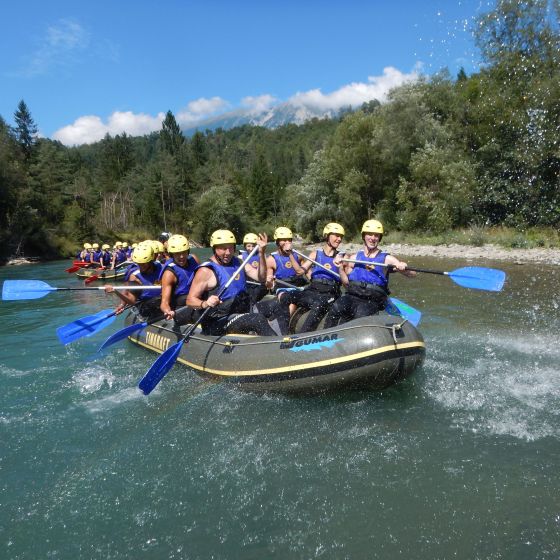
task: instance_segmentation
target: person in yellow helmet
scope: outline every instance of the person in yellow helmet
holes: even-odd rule
[[[200,264],[198,257],[190,254],[190,241],[183,235],[176,234],[170,236],[167,242],[167,250],[170,256],[163,266],[161,277],[162,290],[160,307],[166,319],[174,319],[181,324],[188,323],[195,319],[194,313],[187,309],[182,314],[179,322],[176,317],[176,310],[186,306],[187,297],[195,272]],[[159,250],[161,242],[153,242]]]
[[[98,260],[102,269],[109,268],[111,264],[113,256],[110,250],[110,245],[106,244],[102,245]]]
[[[133,253],[132,258],[133,263],[127,270],[125,281],[127,285],[139,285],[150,286],[159,284],[162,266],[159,262],[155,261],[152,246],[146,243],[137,245]],[[147,318],[151,318],[155,315],[159,315],[159,304],[161,299],[158,291],[147,290],[139,291],[114,291],[112,285],[108,285],[104,287],[106,293],[115,292],[122,302],[115,310],[118,315],[122,311],[126,305],[135,305],[140,314]]]
[[[384,233],[383,224],[374,218],[363,222],[362,231],[363,247],[357,252],[348,256],[348,260],[355,260],[360,262],[349,262],[340,268],[341,281],[347,286],[346,293],[335,302],[325,318],[325,328],[329,328],[356,318],[373,315],[386,307],[389,291],[389,270],[397,271],[408,277],[413,277],[417,273],[407,270],[407,264],[395,257],[381,250],[379,246]],[[390,265],[391,269],[380,265],[380,264]],[[363,264],[371,261],[371,265]]]
[[[290,228],[282,226],[276,228],[274,232],[274,239],[278,248],[267,259],[267,288],[276,290],[275,279],[281,280],[295,286],[303,286],[307,284],[307,280],[305,276],[305,271],[298,259],[292,251],[293,245],[293,234]],[[278,287],[282,287],[279,283]]]
[[[266,285],[259,283],[258,279],[259,255],[255,254],[250,259],[245,268],[248,282],[246,288],[251,301],[251,305],[253,305],[260,301],[268,292]],[[240,251],[240,257],[243,261],[257,244],[259,239],[257,234],[253,233],[246,233],[243,239],[243,243],[244,249]]]
[[[92,244],[91,244],[87,242],[83,244],[83,250],[78,254],[78,258],[83,262],[91,263],[93,254]]]
[[[111,269],[114,269],[118,267],[127,260],[126,251],[123,247],[123,242],[117,241],[115,244],[111,266]]]
[[[293,304],[309,311],[301,328],[301,332],[307,332],[315,330],[335,300],[341,296],[341,287],[340,270],[344,253],[339,252],[339,248],[345,233],[344,227],[337,223],[332,222],[323,227],[323,236],[324,242],[322,247],[311,252],[308,260],[302,263],[302,267],[310,277],[311,284],[301,291],[290,291],[280,296],[280,305],[287,307]],[[318,265],[311,262],[315,261]]]
[[[270,326],[265,316],[259,312],[251,313],[251,304],[246,289],[246,274],[243,269],[236,275],[223,294],[218,298],[218,294],[244,262],[235,256],[236,237],[230,230],[217,230],[211,235],[210,242],[213,253],[212,257],[201,265],[196,272],[187,299],[187,305],[193,308],[203,310],[204,316],[201,322],[203,333],[217,336],[232,333],[253,333],[263,336],[272,336],[277,334]],[[265,248],[268,240],[266,234],[259,234],[257,243],[259,256],[258,277],[260,282],[264,282],[266,278]]]

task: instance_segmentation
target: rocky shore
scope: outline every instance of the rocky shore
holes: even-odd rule
[[[455,244],[443,245],[416,245],[395,243],[397,244],[383,244],[382,249],[400,258],[414,256],[426,256],[467,260],[475,259],[500,260],[512,262],[519,264],[539,263],[544,264],[560,265],[560,249],[537,248],[533,249],[510,249],[491,244],[487,244],[479,247]],[[356,252],[362,245],[349,243],[342,246],[343,250],[347,252]],[[309,250],[321,246],[319,245],[305,247]]]

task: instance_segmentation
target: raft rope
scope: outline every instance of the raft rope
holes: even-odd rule
[[[308,333],[301,333],[291,336],[286,336],[281,340],[276,339],[274,340],[248,341],[244,342],[238,341],[228,341],[210,340],[194,335],[189,338],[210,344],[221,346],[232,349],[233,347],[252,346],[281,343],[282,344],[294,342],[312,337],[316,331],[312,331]],[[337,332],[358,329],[366,327],[385,329],[390,331],[395,345],[398,345],[397,333],[401,331],[403,325],[409,320],[403,319],[402,323],[396,323],[390,326],[373,324],[369,325],[360,325],[343,327],[339,328]],[[162,325],[157,328],[178,335],[177,331]],[[244,336],[251,337],[255,335],[237,335],[233,333],[223,336]]]

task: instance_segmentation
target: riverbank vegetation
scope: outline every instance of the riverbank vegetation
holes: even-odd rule
[[[278,224],[288,225],[309,241],[317,240],[325,221],[343,222],[350,236],[358,236],[361,223],[370,216],[382,220],[394,237],[411,240],[480,243],[495,242],[513,246],[557,246],[560,223],[560,6],[557,0],[533,0],[525,2],[502,0],[476,23],[475,36],[485,64],[477,74],[451,76],[447,71],[392,90],[386,103],[372,101],[335,119],[316,119],[300,126],[288,125],[272,130],[247,125],[236,129],[199,132],[188,138],[183,135],[172,113],[168,112],[160,131],[143,137],[109,136],[94,144],[70,147],[37,136],[37,126],[24,100],[18,105],[11,128],[0,116],[0,258],[21,250],[30,255],[55,256],[73,253],[83,241],[149,238],[164,230],[184,233],[203,243],[217,227],[228,227],[239,234],[249,230],[271,230]]]

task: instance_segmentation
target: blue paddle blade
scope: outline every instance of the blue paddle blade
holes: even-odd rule
[[[139,387],[146,396],[151,392],[174,365],[185,341],[184,339],[164,351],[153,364],[149,370],[139,382]]]
[[[61,344],[66,345],[80,338],[92,335],[113,323],[116,318],[115,312],[110,309],[105,309],[96,314],[84,317],[72,322],[57,329],[57,335]]]
[[[454,282],[463,287],[489,291],[501,291],[504,285],[506,275],[504,271],[496,269],[481,267],[463,267],[455,270],[447,274]]]
[[[136,323],[128,326],[118,331],[106,339],[97,351],[100,352],[109,346],[126,338],[131,334],[140,330],[144,329],[148,324],[146,321],[141,323]]]
[[[406,319],[416,327],[420,322],[422,315],[420,311],[405,303],[401,301],[396,298],[389,298],[385,310],[389,313],[393,315],[397,315],[402,317]]]
[[[49,292],[56,290],[56,288],[53,288],[45,282],[38,280],[5,280],[3,284],[2,293],[2,300],[18,300],[37,299],[43,297]]]

